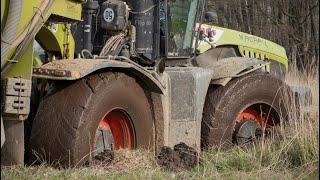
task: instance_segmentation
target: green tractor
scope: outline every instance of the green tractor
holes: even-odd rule
[[[118,0],[1,0],[1,78],[2,82],[1,115],[1,164],[6,165],[20,164],[37,161],[57,162],[61,165],[72,166],[80,165],[108,151],[123,148],[147,148],[157,153],[164,146],[172,147],[181,142],[198,150],[217,145],[225,146],[250,142],[257,136],[279,124],[287,118],[286,98],[290,88],[283,81],[288,66],[288,62],[285,50],[280,46],[267,40],[247,34],[214,26],[205,25],[201,23],[213,13],[204,13],[204,0],[138,0],[134,1]],[[36,41],[46,53],[41,58],[35,57],[34,46]]]

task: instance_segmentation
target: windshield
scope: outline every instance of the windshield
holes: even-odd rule
[[[192,45],[194,29],[196,18],[198,0],[168,0],[167,9],[167,29],[166,33],[167,37],[167,57],[189,57],[192,52]]]

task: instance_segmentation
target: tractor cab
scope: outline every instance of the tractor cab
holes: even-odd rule
[[[194,29],[197,18],[198,2],[197,0],[168,0],[167,2],[165,11],[166,13],[165,21],[160,21],[161,26],[161,30],[165,28],[165,40],[164,51],[165,52],[164,56],[168,58],[188,58],[193,54],[194,50],[192,46],[194,38]]]

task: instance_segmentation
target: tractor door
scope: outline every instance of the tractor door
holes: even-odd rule
[[[165,38],[166,36],[165,54],[167,58],[188,58],[192,55],[194,51],[192,47],[193,42],[194,38],[194,29],[197,15],[198,5],[198,0],[167,0],[166,13],[166,25]]]

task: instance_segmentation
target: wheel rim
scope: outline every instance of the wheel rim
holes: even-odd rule
[[[257,137],[263,135],[261,134],[267,132],[264,130],[267,130],[279,124],[280,122],[280,117],[276,111],[273,107],[267,104],[261,103],[257,104],[255,104],[250,106],[246,108],[241,112],[239,114],[236,120],[234,127],[233,142],[234,142],[238,144],[245,144],[241,142],[250,142]],[[251,131],[249,132],[244,132],[246,131]],[[253,124],[256,123],[256,125]]]
[[[233,143],[235,143],[239,145],[246,144],[251,142],[256,138],[260,137],[261,135],[261,130],[258,125],[258,123],[251,119],[244,119],[237,124],[235,128],[233,140]]]
[[[108,144],[112,143],[112,147],[111,150],[123,148],[132,149],[134,148],[134,131],[131,119],[128,114],[124,111],[120,109],[115,109],[117,110],[112,110],[111,112],[107,113],[101,121],[99,125],[99,127],[97,131],[97,136],[100,136],[99,134],[99,130],[110,134],[112,138],[112,140],[106,140],[106,138],[100,138],[100,141],[105,141],[101,144]],[[97,144],[102,142],[98,142],[99,137],[98,137],[96,143],[96,148],[98,147]],[[102,148],[107,149],[111,146],[106,145]]]
[[[237,118],[237,122],[240,122],[246,119],[250,119],[255,121],[261,129],[262,126],[263,128],[263,124],[262,119],[260,115],[256,110],[251,107],[246,108],[244,111],[243,110]]]
[[[253,120],[258,124],[259,128],[263,129],[267,128],[265,129],[271,128],[276,125],[279,124],[280,120],[280,117],[276,111],[273,107],[267,104],[262,103],[258,103],[250,106],[244,109],[238,116],[235,125],[241,121],[245,119],[249,119]]]

